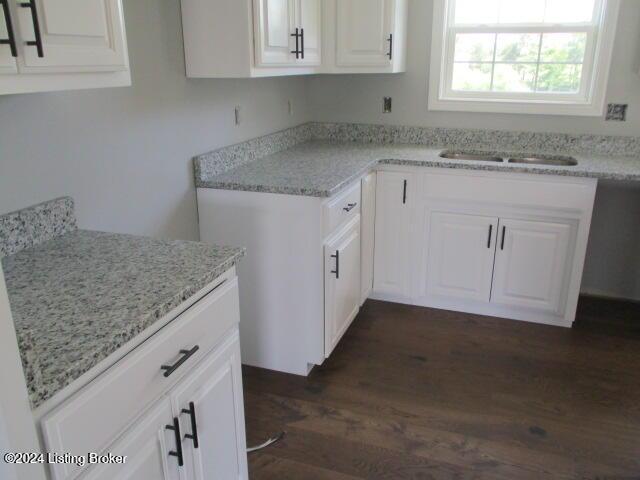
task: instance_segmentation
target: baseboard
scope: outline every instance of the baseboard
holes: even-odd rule
[[[597,298],[609,300],[629,302],[636,303],[640,304],[640,298],[631,298],[618,295],[614,293],[595,289],[588,289],[580,292],[580,296],[584,296]]]

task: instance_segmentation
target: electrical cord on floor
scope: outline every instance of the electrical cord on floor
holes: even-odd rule
[[[281,432],[277,435],[269,439],[265,442],[257,446],[253,447],[247,448],[247,453],[249,453],[262,449],[271,445],[281,440],[285,435],[285,431]]]

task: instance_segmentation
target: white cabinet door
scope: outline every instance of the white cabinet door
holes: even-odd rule
[[[24,45],[24,55],[20,57],[19,69],[26,73],[80,72],[118,71],[127,69],[126,44],[121,0],[31,0],[21,5],[31,4],[31,8],[19,8],[19,24],[22,38],[26,41],[35,41],[39,30],[42,46],[42,55],[38,55],[38,48],[34,45]]]
[[[372,172],[362,179],[361,186],[361,305],[367,299],[373,288],[374,236],[375,232],[375,209],[376,187],[376,173]]]
[[[411,278],[409,260],[411,240],[410,222],[411,208],[414,202],[414,195],[417,191],[415,184],[415,175],[410,173],[381,171],[377,173],[376,198],[375,241],[374,264],[374,292],[379,293],[406,297],[410,296]]]
[[[254,11],[255,61],[257,66],[289,66],[295,63],[295,56],[291,52],[295,47],[295,40],[291,35],[295,32],[296,24],[294,0],[254,0]]]
[[[173,425],[173,420],[171,404],[168,398],[164,398],[135,423],[127,433],[108,450],[111,454],[127,456],[124,464],[103,464],[89,471],[88,475],[84,478],[88,480],[135,480],[139,479],[168,480],[178,480],[179,476],[178,458],[168,454],[172,451],[176,452],[176,440],[174,431],[169,430],[165,427]]]
[[[431,216],[428,246],[427,279],[427,294],[488,302],[490,298],[495,249],[495,242],[499,219],[492,217],[434,212]]]
[[[494,303],[518,307],[534,308],[561,314],[564,307],[562,300],[566,295],[565,293],[569,270],[569,257],[571,230],[570,224],[536,221],[529,221],[509,219],[500,219],[499,244],[497,248],[493,286],[491,301]]]
[[[5,1],[0,8],[0,40],[7,42],[13,41],[17,53],[17,39],[15,36],[15,25],[12,20],[13,20],[12,12],[9,9],[9,1]],[[5,73],[17,73],[17,64],[16,59],[12,54],[11,46],[8,44],[0,44],[0,74]],[[13,38],[10,40],[9,29],[14,33]]]
[[[300,47],[304,53],[304,58],[298,59],[297,64],[310,65],[320,65],[321,61],[321,21],[322,15],[321,4],[321,0],[297,0],[296,5],[296,11],[297,23],[303,31],[303,35],[302,39],[303,43]]]
[[[325,356],[328,357],[357,314],[360,306],[360,217],[358,216],[341,230],[339,234],[325,244]]]
[[[246,448],[239,337],[237,331],[202,362],[195,372],[177,386],[171,397],[175,416],[179,416],[183,443],[186,478],[191,480],[230,479],[248,479]]]
[[[337,0],[336,19],[336,62],[337,66],[350,67],[364,66],[373,67],[387,67],[391,70],[391,49],[394,20],[395,0]]]

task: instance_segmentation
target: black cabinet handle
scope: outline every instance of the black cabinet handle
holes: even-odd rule
[[[301,58],[303,59],[305,58],[304,35],[304,28],[300,28],[300,35],[301,43],[300,41],[301,49]]]
[[[491,247],[491,243],[492,235],[493,226],[492,223],[489,227],[489,230],[487,244],[487,248],[489,248]]]
[[[199,350],[199,346],[195,345],[192,349],[188,350],[180,350],[179,353],[183,355],[177,362],[172,365],[162,365],[161,369],[165,371],[163,375],[164,377],[168,377],[187,360]]]
[[[387,55],[390,60],[392,60],[393,56],[393,34],[391,33],[388,38],[387,40],[389,43],[389,49]]]
[[[43,47],[40,29],[37,9],[36,5],[35,0],[29,0],[29,1],[20,3],[20,6],[24,8],[30,8],[31,10],[32,19],[35,37],[35,41],[27,41],[26,44],[30,46],[35,46],[37,50],[38,57],[44,57]]]
[[[290,52],[291,53],[295,54],[297,60],[299,57],[300,52],[299,49],[299,41],[300,37],[299,30],[298,28],[295,28],[295,33],[292,33],[290,36],[295,38],[295,50]]]
[[[179,421],[177,417],[174,417],[173,421],[173,425],[166,425],[166,430],[173,430],[176,444],[176,451],[169,451],[168,455],[177,457],[179,467],[182,467],[184,464],[183,452],[182,447],[180,429]]]
[[[349,212],[358,205],[356,204],[358,203],[351,203],[347,204],[347,207],[344,207],[343,210],[347,212]]]
[[[505,237],[506,231],[506,226],[503,226],[502,233],[501,246],[501,250],[504,250]]]
[[[11,54],[14,58],[18,56],[14,32],[12,22],[11,15],[9,7],[8,0],[0,0],[3,9],[7,31],[8,39],[0,39],[0,44],[9,45],[10,47]]]
[[[336,250],[335,255],[331,255],[331,258],[335,258],[336,262],[336,269],[330,273],[334,273],[336,275],[336,279],[339,279],[339,250]]]
[[[199,442],[198,438],[196,417],[195,408],[194,402],[189,402],[189,409],[182,409],[182,413],[186,413],[190,415],[191,427],[191,434],[185,434],[185,438],[192,439],[194,448],[199,448]]]
[[[405,179],[403,183],[403,198],[402,203],[405,204],[406,204],[407,196],[407,180]]]

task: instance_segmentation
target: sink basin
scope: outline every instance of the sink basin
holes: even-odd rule
[[[578,164],[577,160],[572,157],[558,156],[540,157],[530,156],[532,157],[510,158],[508,160],[509,163],[524,164],[537,164],[541,165],[562,166],[574,166]]]
[[[501,158],[496,156],[484,154],[479,154],[462,152],[458,152],[446,150],[446,151],[441,152],[439,156],[443,158],[455,160],[469,160],[482,161],[497,162],[501,162],[504,160]]]

